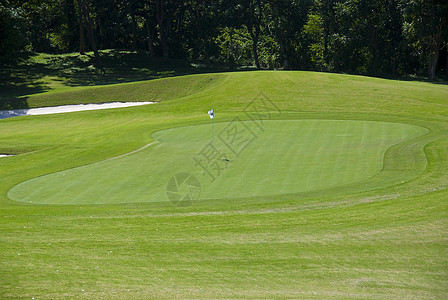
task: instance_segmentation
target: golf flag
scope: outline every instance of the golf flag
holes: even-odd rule
[[[213,119],[215,115],[214,114],[214,109],[210,110],[212,111],[208,111],[208,114],[211,119]]]

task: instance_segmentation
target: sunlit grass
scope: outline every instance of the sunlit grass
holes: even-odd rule
[[[6,119],[0,121],[0,152],[21,154],[0,160],[0,297],[47,298],[204,298],[446,298],[448,269],[447,242],[448,218],[448,86],[419,82],[396,81],[355,76],[306,72],[244,72],[188,76],[97,87],[57,87],[51,92],[31,95],[27,99],[32,106],[97,102],[108,100],[134,101],[157,100],[157,104],[131,108]],[[13,201],[6,195],[14,186],[31,179],[95,163],[131,152],[153,141],[157,134],[175,133],[183,126],[210,128],[211,122],[206,113],[213,107],[216,113],[215,124],[232,121],[236,117],[249,121],[244,112],[250,102],[260,98],[260,92],[275,105],[275,117],[289,122],[309,120],[340,120],[340,124],[382,122],[405,128],[426,128],[422,134],[386,149],[382,158],[381,177],[330,188],[299,193],[230,198],[225,198],[226,190],[231,194],[245,186],[228,184],[216,188],[222,196],[211,200],[199,199],[190,206],[180,207],[168,202],[103,205],[38,205]],[[190,159],[202,150],[202,142],[208,139],[200,136],[197,149],[190,144],[180,149],[184,158]],[[299,133],[296,137],[311,145],[323,136],[319,133],[306,139]],[[376,149],[381,141],[364,144],[367,152]],[[283,146],[280,135],[278,142],[270,146],[273,154]],[[233,180],[238,174],[223,173],[222,180]],[[157,172],[164,172],[165,166],[156,162]],[[270,182],[262,172],[256,172],[258,177]],[[257,153],[254,148],[241,156]],[[271,159],[282,160],[280,154]],[[303,158],[304,165],[312,159]],[[294,182],[294,174],[287,181]],[[293,145],[304,145],[299,140]],[[384,136],[392,133],[386,129]]]

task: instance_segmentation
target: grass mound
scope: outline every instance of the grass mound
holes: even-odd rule
[[[111,85],[90,87],[72,88],[67,91],[59,91],[42,94],[33,95],[28,98],[29,108],[73,104],[116,102],[124,101],[129,102],[135,101],[137,102],[144,101],[157,102],[185,97],[202,91],[219,82],[222,76],[219,75],[211,76],[205,75],[187,76],[176,78],[158,79],[145,82],[138,82],[115,85]]]
[[[72,96],[67,99],[48,97],[31,97],[32,95],[63,91],[76,91],[78,87],[90,87],[148,80],[198,73],[209,72],[213,69],[193,66],[186,61],[172,60],[168,63],[163,63],[161,59],[149,56],[143,52],[112,50],[102,50],[101,55],[104,66],[100,68],[95,67],[93,52],[82,56],[78,53],[60,54],[24,53],[13,63],[0,63],[0,110],[7,109],[29,108],[53,105],[87,103],[82,100],[87,95],[81,92],[76,96]],[[105,101],[105,99],[90,99],[90,101]],[[123,99],[124,94],[120,94],[119,99]],[[167,88],[177,90],[173,86]],[[96,97],[108,96],[103,94]],[[157,97],[156,90],[153,97]],[[152,87],[158,88],[157,84]],[[214,69],[215,72],[221,69]]]

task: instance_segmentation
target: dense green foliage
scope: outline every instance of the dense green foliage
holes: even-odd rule
[[[181,299],[342,298],[447,298],[448,158],[448,86],[422,82],[389,80],[357,76],[309,72],[261,71],[196,75],[96,87],[65,87],[63,82],[52,91],[28,96],[29,106],[53,105],[60,101],[75,103],[103,102],[110,94],[122,101],[156,99],[159,103],[141,107],[41,116],[22,117],[0,120],[0,153],[21,154],[0,159],[0,298],[27,298]],[[8,192],[16,185],[36,177],[91,164],[134,151],[151,142],[157,133],[173,133],[186,125],[211,124],[206,111],[213,107],[216,111],[215,125],[242,116],[247,105],[258,96],[261,90],[281,112],[280,118],[296,122],[324,120],[341,120],[339,124],[350,125],[352,121],[364,124],[373,121],[402,127],[406,136],[409,128],[425,128],[426,134],[391,147],[384,153],[382,173],[391,180],[365,181],[354,186],[338,186],[329,191],[259,197],[201,199],[186,207],[178,207],[167,201],[148,203],[97,205],[78,204],[66,205],[21,203],[9,199]],[[374,140],[365,151],[377,151],[379,142]],[[193,150],[182,147],[193,156],[203,148]],[[265,141],[275,151],[278,141],[274,146]],[[303,163],[313,163],[305,157]],[[360,133],[361,128],[351,130]]]
[[[0,56],[12,58],[18,51],[52,52],[79,52],[83,55],[88,48],[94,51],[97,66],[104,65],[97,49],[113,49],[146,50],[149,54],[163,57],[164,61],[173,58],[200,61],[208,65],[218,62],[224,62],[230,65],[254,65],[259,68],[277,68],[326,71],[388,76],[425,75],[434,80],[437,74],[447,74],[448,4],[442,0],[370,0],[366,1],[314,0],[287,1],[269,0],[188,0],[121,0],[115,1],[93,0],[50,0],[32,1],[4,0],[0,6]]]

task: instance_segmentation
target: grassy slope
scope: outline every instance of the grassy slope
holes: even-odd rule
[[[82,87],[102,86],[106,85],[146,80],[191,74],[222,71],[224,67],[218,66],[212,69],[204,66],[193,66],[184,61],[171,60],[168,64],[156,57],[148,57],[146,53],[128,51],[112,50],[102,50],[101,54],[103,65],[101,69],[94,67],[95,58],[92,52],[82,55],[77,53],[59,54],[55,55],[40,53],[23,53],[15,63],[0,63],[0,109],[6,109],[23,108],[56,105],[67,103],[75,104],[82,101]],[[95,90],[99,95],[91,97],[91,101],[103,102],[114,96],[106,93],[101,93],[101,89]],[[64,99],[51,97],[48,92],[73,91],[75,95],[68,93]],[[142,101],[140,96],[147,97],[149,96],[140,94],[146,92],[148,88],[139,91],[140,95],[130,94],[125,97],[134,96]],[[39,102],[39,95],[30,101],[29,96],[42,93],[46,94],[43,100]],[[158,91],[152,91],[151,99],[157,99]],[[163,85],[149,85],[156,88],[163,88]],[[121,88],[114,87],[114,92],[119,92]],[[119,100],[123,100],[123,95],[117,95]]]
[[[353,76],[300,72],[253,72],[172,78],[168,90],[158,87],[160,104],[137,108],[0,120],[0,152],[29,152],[24,155],[0,160],[0,211],[1,219],[0,284],[1,296],[54,298],[63,297],[179,298],[344,297],[370,297],[409,298],[447,297],[447,261],[448,103],[448,86],[416,82],[401,82]],[[414,156],[416,166],[425,159],[418,155],[424,147],[428,162],[425,171],[410,182],[378,190],[356,193],[313,194],[295,199],[281,197],[262,201],[223,201],[210,204],[200,203],[184,208],[160,204],[140,204],[109,206],[33,206],[16,204],[6,198],[6,194],[14,185],[27,179],[108,158],[131,151],[150,142],[152,132],[185,124],[205,123],[204,112],[214,106],[220,119],[224,121],[238,115],[262,90],[280,109],[284,119],[323,118],[374,120],[411,123],[429,128],[431,132],[424,141],[409,144],[402,155]],[[72,97],[71,103],[88,102],[99,98],[82,89],[77,91],[44,94],[29,97],[29,103],[49,104]],[[153,81],[111,87],[111,95],[136,93],[132,100],[144,100]],[[386,152],[385,168],[392,176],[413,170],[413,166],[399,164],[400,160],[389,160]],[[191,82],[204,90],[185,92],[186,83]],[[108,87],[102,87],[106,96]]]
[[[55,91],[30,96],[28,101],[30,107],[39,107],[72,104],[78,104],[87,102],[92,103],[97,103],[123,101],[156,101],[154,102],[179,98],[194,94],[205,89],[219,79],[219,76],[211,77],[207,75],[197,75],[192,77],[190,76],[176,78],[158,79],[146,82],[139,82],[127,83],[116,85],[110,85],[90,87],[81,87],[65,89],[58,89]]]

